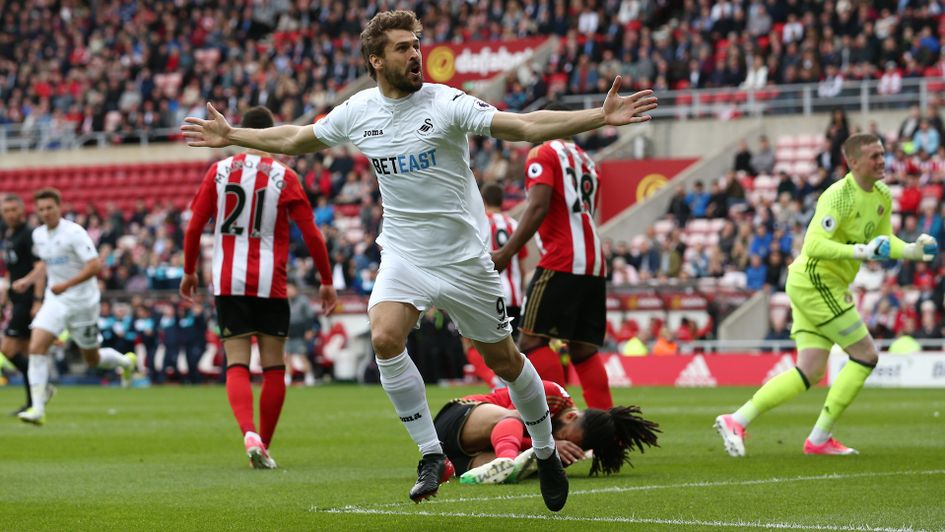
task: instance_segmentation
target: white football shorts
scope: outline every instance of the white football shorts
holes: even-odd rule
[[[380,302],[393,301],[410,304],[422,312],[434,306],[446,311],[463,337],[486,343],[497,343],[511,334],[510,320],[507,315],[500,279],[489,254],[454,264],[431,267],[422,267],[411,264],[396,254],[385,251],[369,301],[369,309]]]
[[[100,309],[99,302],[79,306],[69,305],[56,298],[47,297],[31,323],[30,328],[45,330],[58,337],[67,328],[71,337],[81,349],[91,349],[100,346],[100,338],[98,324]]]

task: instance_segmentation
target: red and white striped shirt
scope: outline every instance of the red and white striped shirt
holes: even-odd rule
[[[523,298],[521,261],[528,257],[528,248],[524,245],[517,255],[512,258],[507,268],[500,273],[500,278],[502,285],[506,306],[521,307]],[[516,229],[518,225],[517,221],[504,213],[496,212],[488,214],[491,230],[491,247],[493,251],[500,249],[508,242],[510,236]]]
[[[549,210],[538,231],[538,242],[542,255],[539,266],[545,269],[582,275],[603,276],[607,273],[602,253],[601,244],[594,220],[600,199],[599,182],[594,163],[586,153],[573,143],[556,140],[547,142],[532,149],[526,162],[526,188],[541,184],[553,187],[553,193]]]
[[[331,269],[324,240],[314,224],[313,211],[296,174],[290,169],[270,157],[243,153],[217,162],[209,168],[191,205],[192,215],[185,236],[185,273],[194,273],[199,251],[199,241],[202,230],[210,218],[214,217],[213,291],[216,296],[236,295],[279,299],[286,299],[286,266],[289,248],[289,217],[296,222],[319,271],[322,284],[331,285]]]

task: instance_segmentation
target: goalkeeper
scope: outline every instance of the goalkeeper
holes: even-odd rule
[[[842,152],[851,170],[843,179],[830,186],[819,198],[814,216],[808,227],[802,251],[789,268],[786,290],[791,302],[793,323],[791,332],[798,350],[796,367],[780,374],[761,387],[748,402],[732,414],[716,417],[715,427],[722,437],[728,454],[738,457],[745,455],[744,430],[758,416],[790,400],[822,379],[832,345],[838,344],[850,356],[830,388],[821,413],[803,447],[804,454],[823,455],[850,455],[859,453],[831,437],[834,424],[856,397],[878,361],[878,351],[857,310],[848,288],[858,271],[861,261],[897,259],[932,261],[938,253],[938,245],[933,237],[923,234],[913,243],[906,243],[893,235],[890,220],[892,200],[889,188],[882,181],[885,171],[884,150],[879,138],[871,134],[855,134],[842,144]]]

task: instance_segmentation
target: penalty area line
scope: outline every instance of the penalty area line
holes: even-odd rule
[[[376,509],[353,506],[348,506],[337,508],[318,508],[313,506],[309,511],[321,513],[358,515],[403,516],[472,518],[481,519],[504,519],[623,524],[643,524],[732,528],[743,529],[815,530],[832,531],[903,532],[926,532],[912,527],[897,528],[893,527],[873,527],[861,525],[828,525],[776,522],[769,523],[757,521],[732,521],[669,519],[634,517],[585,517],[561,515],[537,514],[458,512],[437,512]]]

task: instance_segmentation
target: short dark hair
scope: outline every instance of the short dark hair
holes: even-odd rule
[[[388,43],[387,30],[405,30],[417,34],[422,33],[422,25],[413,11],[405,10],[378,12],[369,22],[360,35],[362,56],[371,79],[377,80],[377,73],[369,60],[372,55],[383,57],[385,48]]]
[[[33,196],[34,202],[43,199],[52,199],[57,205],[61,205],[61,195],[59,191],[55,188],[51,187],[45,187],[36,191]]]
[[[3,202],[15,202],[21,205],[24,205],[22,198],[18,195],[14,193],[8,193],[3,195]]]
[[[246,111],[241,120],[241,126],[245,128],[254,129],[266,129],[274,126],[274,119],[272,113],[267,107],[261,106],[256,106]]]
[[[481,194],[485,205],[493,207],[501,208],[504,197],[504,191],[500,185],[493,183],[486,183],[481,189]]]
[[[852,135],[844,141],[841,148],[843,155],[849,164],[852,159],[859,157],[862,148],[865,146],[876,143],[881,143],[880,139],[877,135],[870,133],[858,133],[853,135]]]
[[[583,433],[582,448],[593,450],[593,457],[590,475],[594,476],[601,473],[608,475],[619,472],[624,463],[632,465],[628,454],[635,446],[642,454],[645,445],[649,447],[658,446],[657,433],[661,432],[658,424],[642,417],[640,407],[633,405],[628,406],[615,406],[606,411],[590,408],[583,412],[580,422]]]

